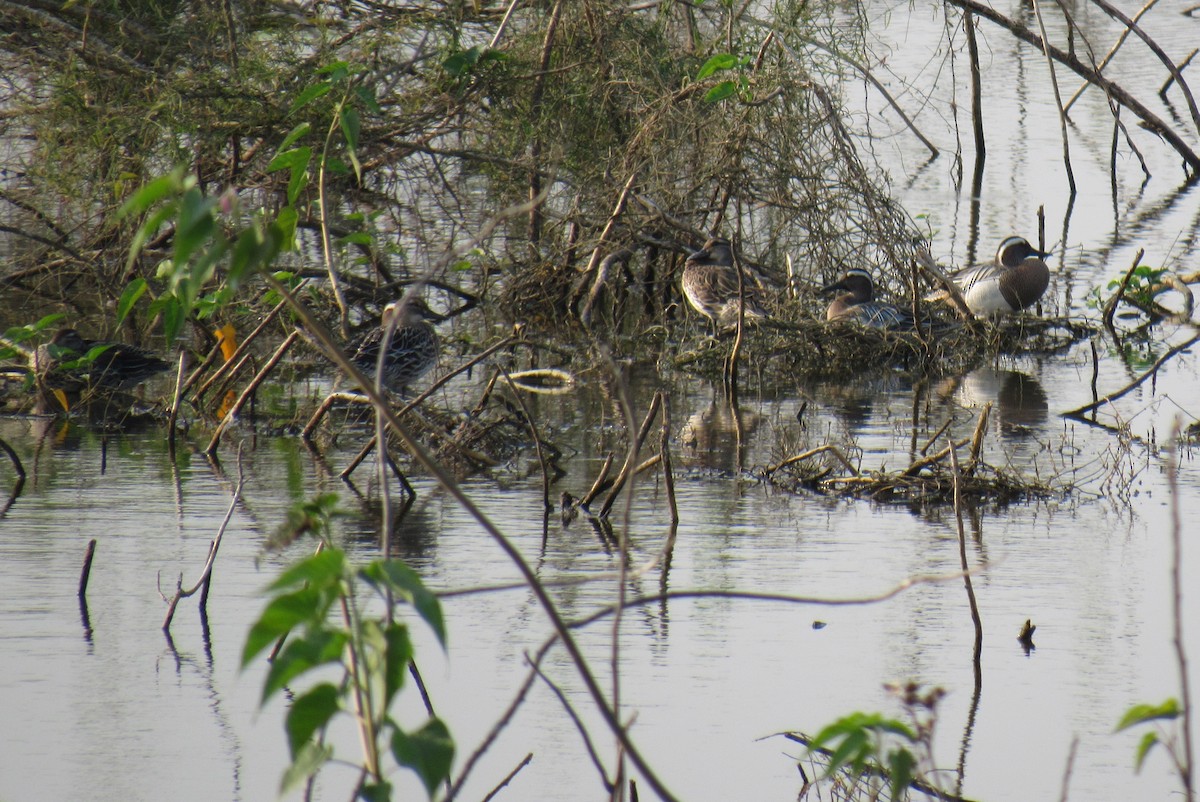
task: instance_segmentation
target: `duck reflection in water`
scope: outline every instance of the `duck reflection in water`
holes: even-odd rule
[[[985,366],[959,377],[944,380],[937,389],[937,395],[945,401],[951,401],[967,408],[977,408],[993,402],[1000,436],[1011,439],[1026,439],[1035,435],[1043,428],[1048,417],[1049,405],[1047,395],[1037,379],[1021,371]]]
[[[739,472],[744,468],[743,461],[748,441],[759,425],[760,419],[758,413],[742,408],[734,409],[721,391],[714,387],[711,399],[706,409],[694,411],[683,425],[680,433],[681,461],[684,465],[731,473]]]

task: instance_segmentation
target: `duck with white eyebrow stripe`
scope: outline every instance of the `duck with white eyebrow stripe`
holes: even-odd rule
[[[1036,249],[1023,237],[1011,236],[1001,242],[993,262],[966,268],[948,276],[958,289],[971,313],[980,318],[996,318],[1029,308],[1042,298],[1049,284],[1049,269],[1044,260],[1050,254]],[[943,289],[925,296],[928,302],[949,299],[949,292]]]

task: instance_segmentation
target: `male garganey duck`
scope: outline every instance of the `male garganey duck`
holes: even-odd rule
[[[961,293],[968,308],[977,318],[995,318],[1025,309],[1035,304],[1044,294],[1049,284],[1049,270],[1044,260],[1051,254],[1034,249],[1024,237],[1011,236],[1001,242],[993,262],[966,268],[949,276]],[[943,289],[926,296],[927,302],[949,299],[949,292]]]
[[[876,329],[909,331],[915,328],[913,314],[892,304],[874,301],[874,283],[868,271],[860,268],[848,269],[838,281],[824,287],[820,293],[825,294],[842,291],[826,308],[826,321],[848,321]]]

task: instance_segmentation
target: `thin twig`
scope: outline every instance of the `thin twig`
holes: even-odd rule
[[[664,485],[671,515],[671,522],[673,527],[677,526],[680,520],[676,501],[672,464],[670,454],[669,437],[671,428],[670,409],[670,402],[669,397],[664,396],[662,408],[662,423],[660,437],[660,453],[662,460]]]
[[[221,541],[234,512],[240,502],[245,480],[242,457],[242,450],[239,446],[238,455],[238,481],[225,516],[214,539],[211,543],[207,559],[197,583],[187,591],[182,588],[182,575],[177,583],[175,595],[169,600],[163,597],[168,604],[168,609],[161,629],[169,636],[170,627],[177,604],[181,599],[189,597],[208,584]]]
[[[982,623],[974,590],[967,558],[966,539],[962,508],[961,482],[962,474],[953,442],[948,441],[954,480],[954,492],[953,501],[959,544],[960,567],[962,571],[974,630],[973,666],[976,686],[980,686],[982,679],[981,659],[983,638]]]
[[[483,798],[482,802],[489,802],[509,784],[523,768],[530,764],[533,757],[533,753],[528,753],[516,767],[507,775],[487,794]]]
[[[1103,71],[1111,61],[1127,39],[1132,29],[1127,26],[1121,32],[1116,41],[1096,67],[1097,72]],[[1079,98],[1092,84],[1086,80],[1075,92],[1065,105],[1064,110],[1069,112],[1070,109]],[[1132,21],[1135,23],[1156,4],[1159,0],[1148,0],[1134,16]]]
[[[1053,93],[1059,114],[1060,130],[1062,144],[1064,164],[1071,196],[1075,196],[1077,192],[1077,187],[1071,163],[1067,122],[1067,116],[1062,101],[1054,61],[1049,52],[1048,41],[1040,0],[1032,0],[1034,10],[1043,44],[1043,52],[1045,56],[1050,76]]]

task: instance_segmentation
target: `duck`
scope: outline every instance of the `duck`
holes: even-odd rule
[[[721,236],[708,239],[701,249],[692,253],[687,257],[681,279],[682,292],[690,306],[710,321],[713,337],[717,335],[719,327],[729,328],[736,325],[739,306],[739,284],[731,242]],[[767,317],[757,296],[757,283],[743,271],[742,294],[745,300],[744,317],[757,319]]]
[[[440,350],[438,335],[430,321],[437,322],[445,319],[431,310],[424,300],[417,298],[406,301],[391,302],[385,306],[381,322],[352,345],[351,362],[370,379],[375,379],[380,347],[387,328],[396,314],[400,315],[391,336],[384,359],[382,385],[395,393],[403,393],[408,386],[420,378],[436,363]]]
[[[962,295],[968,309],[976,318],[998,318],[1026,309],[1039,301],[1047,290],[1050,277],[1049,268],[1044,260],[1051,254],[1036,249],[1022,236],[1009,236],[1000,243],[993,262],[966,268],[949,276]],[[947,300],[951,294],[943,289],[926,296],[927,301]]]
[[[846,321],[881,330],[911,330],[915,327],[913,314],[892,304],[874,301],[874,283],[869,271],[859,268],[853,268],[846,271],[837,281],[822,288],[821,294],[826,295],[841,291],[829,304],[826,310],[826,321]]]
[[[56,331],[48,343],[39,346],[35,354],[36,373],[51,386],[78,388],[84,381],[93,387],[111,390],[127,390],[170,368],[171,364],[148,350],[124,343],[88,339],[72,328],[64,328]],[[90,362],[84,358],[91,354]]]

